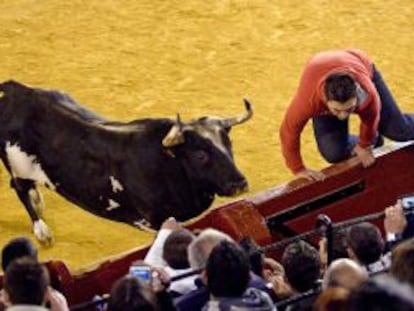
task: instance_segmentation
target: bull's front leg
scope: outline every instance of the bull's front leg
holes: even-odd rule
[[[33,231],[36,238],[39,242],[43,244],[48,245],[52,244],[52,236],[51,232],[46,224],[40,217],[44,207],[43,199],[41,194],[38,190],[34,181],[27,179],[16,178],[12,178],[11,185],[15,190],[20,200],[23,204],[31,219],[33,226]]]

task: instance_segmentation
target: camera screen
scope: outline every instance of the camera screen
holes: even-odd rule
[[[402,207],[405,209],[413,209],[414,207],[414,195],[410,196],[402,197],[401,200]]]
[[[144,266],[131,266],[129,270],[129,274],[134,277],[136,277],[148,283],[152,282],[151,281],[151,275],[152,273],[150,267]]]

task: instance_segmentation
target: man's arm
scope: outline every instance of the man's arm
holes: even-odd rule
[[[323,180],[326,176],[319,171],[312,170],[305,167],[300,152],[300,136],[303,129],[306,124],[311,117],[312,113],[311,109],[309,109],[310,104],[301,102],[301,99],[297,94],[286,112],[285,116],[280,129],[280,136],[282,151],[286,164],[295,176],[299,178],[305,178],[309,180]]]
[[[360,141],[355,147],[353,151],[360,160],[363,166],[368,167],[375,163],[375,158],[372,151],[372,145],[377,135],[378,127],[380,116],[380,101],[379,96],[374,85],[371,80],[368,81],[362,81],[361,84],[368,94],[368,97],[364,103],[362,103],[361,107],[358,113],[361,120],[360,131]]]

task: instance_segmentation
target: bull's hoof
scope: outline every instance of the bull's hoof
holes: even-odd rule
[[[34,234],[36,238],[39,242],[41,244],[44,246],[48,247],[52,246],[53,242],[53,237],[51,232],[46,224],[43,220],[39,219],[39,220],[34,222],[33,229]]]

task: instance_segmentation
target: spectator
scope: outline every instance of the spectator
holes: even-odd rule
[[[395,247],[392,251],[392,258],[391,263],[390,272],[395,278],[401,282],[410,284],[414,289],[414,238],[407,240],[402,242]]]
[[[325,289],[333,287],[339,287],[351,290],[357,287],[369,277],[365,269],[353,260],[345,258],[341,258],[334,261],[330,265],[325,273],[322,284],[322,288]]]
[[[209,228],[202,231],[192,242],[189,246],[188,251],[190,265],[193,270],[201,270],[205,273],[207,261],[214,247],[222,241],[227,241],[233,243],[235,243],[230,236],[214,229]],[[202,309],[204,305],[208,302],[210,293],[203,278],[199,277],[196,281],[197,289],[180,297],[175,300],[175,304],[180,311],[198,311]],[[252,273],[249,283],[250,287],[258,288],[263,290],[267,289],[265,282],[260,278]]]
[[[66,299],[62,294],[52,289],[49,285],[49,276],[45,267],[30,257],[22,257],[11,262],[7,268],[5,273],[4,290],[3,295],[4,303],[9,311],[28,310],[38,311],[47,310],[44,305],[49,302],[51,311],[69,311]]]
[[[332,240],[332,248],[331,261],[342,258],[348,258],[349,256],[347,252],[346,245],[345,232],[342,230],[338,230],[333,232]],[[326,237],[322,237],[319,242],[319,251],[321,263],[321,275],[323,275],[328,265],[328,258],[327,241]]]
[[[318,250],[317,250],[312,246],[304,241],[300,240],[288,245],[286,248],[282,257],[282,264],[285,270],[286,279],[295,294],[303,293],[317,288],[320,276],[321,264]],[[317,296],[311,296],[306,299],[304,299],[290,305],[287,310],[311,310],[316,297]]]
[[[412,288],[407,285],[401,284],[391,277],[386,275],[382,275],[375,278],[369,279],[365,282],[357,289],[351,293],[349,299],[350,311],[365,311],[369,310],[382,311],[414,311],[414,293]]]
[[[168,294],[163,289],[157,292],[149,285],[137,278],[129,276],[125,276],[117,281],[113,286],[110,293],[110,297],[108,303],[107,311],[169,311],[176,310]]]
[[[145,263],[151,266],[164,268],[170,278],[192,271],[189,264],[188,257],[188,246],[195,237],[191,231],[182,228],[180,224],[172,217],[171,217],[162,224],[156,238],[148,252],[144,260]],[[195,280],[196,276],[190,276],[173,282],[172,282],[169,289],[170,293],[174,298],[196,289]]]
[[[300,240],[287,245],[282,258],[282,264],[285,270],[287,280],[292,287],[297,292],[304,292],[313,288],[316,286],[320,276],[320,259],[318,251],[312,246],[304,241]]]
[[[281,264],[272,258],[266,257],[256,243],[247,236],[240,241],[240,245],[245,251],[248,256],[250,264],[250,268],[253,273],[258,276],[264,279],[268,283],[269,289],[264,290],[271,296],[273,301],[278,301],[289,297],[292,293],[290,286],[286,282],[284,278],[285,274],[283,267]]]
[[[365,222],[354,225],[348,229],[346,238],[348,249],[349,257],[355,260],[365,267],[369,273],[375,273],[383,271],[389,268],[390,264],[390,255],[382,256],[385,246],[379,229],[375,225]]]
[[[24,237],[18,237],[13,239],[12,239],[3,247],[2,252],[2,267],[3,271],[6,271],[7,266],[14,260],[21,257],[28,256],[32,258],[36,261],[38,260],[38,256],[36,247],[33,244],[28,238]]]
[[[227,241],[234,242],[232,238],[226,234],[214,229],[209,228],[202,231],[190,244],[188,248],[188,256],[190,265],[193,270],[204,270],[206,266],[208,258],[213,248],[222,241],[226,240]],[[176,307],[181,311],[200,311],[209,299],[209,291],[203,279],[199,277],[196,281],[197,289],[186,294],[176,299],[175,302]]]
[[[213,249],[207,263],[206,272],[206,281],[212,297],[202,311],[209,311],[218,310],[222,311],[239,310],[276,310],[270,298],[266,293],[254,288],[248,288],[250,277],[250,270],[248,258],[244,251],[236,244],[227,241],[222,241]]]

